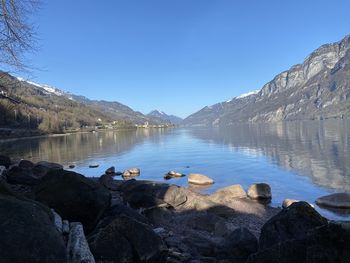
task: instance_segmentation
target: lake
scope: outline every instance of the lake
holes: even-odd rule
[[[0,152],[15,158],[28,159],[34,161],[45,160],[61,163],[67,167],[71,164],[77,165],[73,170],[88,176],[101,176],[108,167],[113,166],[119,171],[134,167],[142,168],[140,178],[164,182],[163,175],[171,169],[185,174],[194,173],[203,173],[214,179],[216,183],[210,187],[194,189],[206,193],[211,193],[220,188],[234,184],[241,184],[246,190],[251,183],[264,182],[272,187],[272,206],[280,206],[285,198],[304,200],[313,203],[317,197],[336,192],[350,192],[350,121],[324,121],[291,122],[268,124],[248,124],[217,128],[205,128],[143,129],[124,131],[105,131],[93,133],[83,133],[57,137],[25,139],[0,143]],[[337,214],[316,206],[317,210],[330,219],[350,220],[350,214]],[[187,177],[173,179],[167,182],[187,187]],[[99,164],[98,168],[89,168],[89,164]]]

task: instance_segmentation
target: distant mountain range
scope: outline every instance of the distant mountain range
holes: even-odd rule
[[[180,124],[183,120],[182,118],[172,115],[169,115],[161,111],[157,110],[154,110],[147,114],[148,117],[155,118],[159,119],[168,123],[176,124],[176,125]]]
[[[152,125],[169,124],[169,121],[166,121],[159,117],[147,116],[130,108],[118,102],[91,100],[85,97],[72,94],[48,85],[43,85],[17,77],[12,76],[4,72],[0,72],[0,127],[5,128],[24,128],[39,129],[45,132],[53,132],[62,131],[65,129],[79,128],[85,126],[105,125],[108,123],[112,123],[117,126],[125,127],[140,124],[148,123]]]
[[[338,42],[321,46],[307,57],[302,64],[298,64],[279,74],[271,81],[264,85],[261,90],[245,94],[234,98],[228,101],[205,107],[199,111],[187,117],[183,122],[184,125],[199,126],[211,126],[233,124],[239,122],[271,122],[289,120],[314,120],[336,118],[350,118],[350,36],[346,36],[345,38]]]

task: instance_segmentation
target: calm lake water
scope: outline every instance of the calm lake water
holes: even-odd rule
[[[285,198],[299,199],[314,203],[315,199],[323,195],[336,192],[350,192],[350,122],[344,121],[316,121],[314,122],[294,122],[258,125],[254,124],[240,125],[223,128],[201,129],[141,129],[129,131],[109,131],[94,133],[86,133],[57,137],[19,140],[0,144],[0,152],[15,158],[29,159],[33,161],[46,160],[60,163],[64,165],[75,164],[74,170],[87,176],[100,176],[109,166],[115,166],[118,171],[133,167],[141,167],[141,179],[164,181],[163,176],[168,170],[175,170],[184,174],[195,173],[204,173],[215,180],[215,185],[197,190],[207,193],[211,193],[220,188],[234,184],[241,184],[246,190],[251,183],[266,182],[271,186],[273,197],[271,205],[279,207]],[[316,207],[327,218],[349,220],[350,216],[338,214]],[[178,185],[187,186],[187,177],[166,181]],[[88,168],[89,164],[99,164],[98,168]]]

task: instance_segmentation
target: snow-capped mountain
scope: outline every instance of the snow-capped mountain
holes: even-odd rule
[[[182,122],[182,118],[178,117],[174,115],[169,115],[165,113],[162,111],[156,110],[154,110],[147,114],[147,116],[161,119],[161,120],[172,123],[173,124],[178,124]]]

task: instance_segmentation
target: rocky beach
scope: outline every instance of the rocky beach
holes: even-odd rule
[[[239,185],[234,185],[223,188],[210,195],[201,194],[189,188],[181,187],[171,184],[140,180],[140,169],[130,169],[128,173],[118,173],[113,166],[101,177],[89,178],[69,170],[64,170],[62,165],[43,161],[36,163],[26,160],[15,161],[5,156],[0,157],[0,226],[1,230],[0,243],[1,262],[68,262],[72,263],[111,262],[223,262],[349,262],[350,223],[330,221],[323,217],[308,203],[294,200],[285,200],[282,208],[269,207],[268,202],[273,192],[269,185],[262,183],[252,185],[247,192]],[[188,179],[194,181],[198,187],[202,184],[213,183],[208,177],[198,174],[191,174]],[[336,196],[341,199],[343,208],[350,205],[346,202],[348,195]],[[185,176],[172,171],[165,175]],[[329,198],[320,199],[324,204]],[[334,206],[335,199],[331,197]]]

